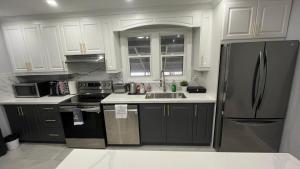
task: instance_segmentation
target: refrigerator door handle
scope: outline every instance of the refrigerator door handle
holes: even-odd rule
[[[259,110],[262,102],[265,91],[266,82],[267,76],[267,69],[268,65],[267,52],[265,48],[264,54],[263,57],[264,55],[263,62],[263,68],[262,81],[262,85],[260,91],[260,93],[258,101],[257,110]]]
[[[261,75],[261,64],[263,55],[261,51],[260,50],[259,55],[255,68],[254,76],[253,80],[252,91],[252,107],[254,111],[256,111],[259,99],[259,91]]]
[[[225,65],[226,63],[225,68],[226,66],[225,71],[225,75],[224,79],[225,83],[224,81],[223,93],[222,104],[221,103],[222,108],[221,109],[223,114],[225,108],[225,104],[227,96],[228,80],[229,69],[230,53],[230,48],[231,48],[229,44],[227,47],[226,45],[226,58]]]

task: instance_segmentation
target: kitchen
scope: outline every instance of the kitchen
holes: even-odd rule
[[[149,166],[159,168],[177,167],[238,168],[249,159],[253,158],[256,168],[298,168],[300,154],[297,128],[299,89],[298,69],[299,23],[299,0],[224,0],[175,2],[170,7],[169,2],[147,1],[140,2],[130,1],[89,1],[85,4],[50,0],[43,2],[31,0],[34,10],[25,6],[21,10],[12,3],[1,2],[1,29],[0,40],[1,70],[0,101],[1,106],[0,123],[3,138],[12,134],[21,141],[19,147],[0,157],[1,168],[113,168],[127,168],[133,168]],[[173,160],[173,164],[165,163],[160,159]],[[273,166],[273,159],[278,159],[277,166]],[[186,160],[177,160],[186,156],[192,157]],[[242,162],[234,165],[229,160]],[[19,162],[13,162],[14,157],[18,157]],[[75,160],[84,158],[80,164]],[[289,162],[284,166],[284,160]]]

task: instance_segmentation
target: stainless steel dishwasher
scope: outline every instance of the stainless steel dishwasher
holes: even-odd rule
[[[104,106],[104,113],[106,130],[107,140],[107,144],[110,145],[140,145],[139,123],[138,112],[138,106],[136,105],[128,105],[127,108],[127,118],[116,118],[116,114],[115,107],[114,105],[106,105],[108,106]]]

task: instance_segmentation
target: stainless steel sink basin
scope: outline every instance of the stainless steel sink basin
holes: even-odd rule
[[[185,93],[147,93],[145,97],[147,99],[171,99],[181,98],[185,98],[187,97],[183,94]]]

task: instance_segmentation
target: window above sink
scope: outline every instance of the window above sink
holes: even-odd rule
[[[192,32],[191,28],[171,28],[157,29],[159,28],[146,29],[132,30],[121,32],[121,48],[123,68],[123,79],[127,79],[129,81],[158,81],[160,78],[160,73],[163,69],[167,80],[190,80],[191,68],[191,56],[192,50],[191,37]]]

